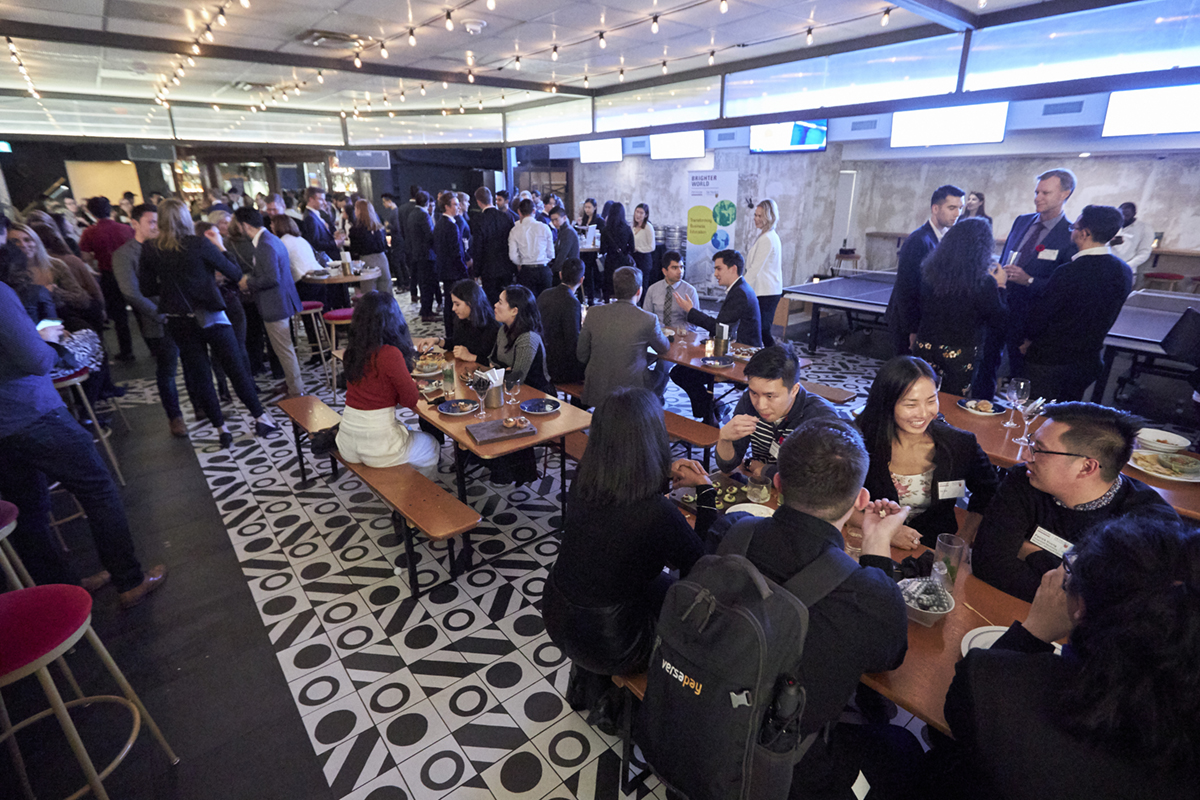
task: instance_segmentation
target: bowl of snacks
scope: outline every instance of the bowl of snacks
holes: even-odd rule
[[[925,627],[931,627],[953,610],[956,601],[937,577],[902,579],[899,584],[906,606],[909,619]]]
[[[1175,453],[1188,447],[1190,443],[1187,438],[1164,430],[1148,428],[1143,428],[1136,434],[1136,441],[1139,448],[1145,450],[1162,453]]]
[[[1160,465],[1181,476],[1193,476],[1200,475],[1200,460],[1190,454],[1176,453],[1158,453],[1157,458]]]
[[[443,357],[439,354],[426,353],[417,358],[414,364],[413,375],[418,376],[423,376],[440,375],[443,367]]]

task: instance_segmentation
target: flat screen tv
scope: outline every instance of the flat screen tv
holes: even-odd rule
[[[820,151],[826,149],[828,120],[816,120],[788,122],[750,126],[750,151],[754,153]]]

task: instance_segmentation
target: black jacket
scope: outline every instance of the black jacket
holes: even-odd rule
[[[1032,285],[1011,281],[1007,285],[1007,298],[1010,310],[1009,329],[1019,333],[1023,327],[1031,306],[1044,289],[1050,277],[1059,267],[1069,262],[1077,249],[1071,240],[1070,223],[1064,216],[1047,232],[1040,245],[1044,249],[1035,252],[1022,263],[1017,263],[1035,280]],[[1010,252],[1019,251],[1022,240],[1032,225],[1038,221],[1038,213],[1019,216],[1014,222],[1002,252],[1001,263],[1007,264]],[[1040,257],[1053,251],[1053,257]]]
[[[601,252],[605,257],[605,272],[613,272],[623,266],[631,266],[635,263],[633,259],[634,247],[634,236],[631,228],[627,224],[621,227],[606,226],[601,231]]]
[[[139,283],[144,295],[148,297],[159,296],[158,307],[161,313],[180,315],[190,314],[197,310],[210,311],[221,311],[227,308],[214,278],[214,271],[220,272],[234,285],[242,278],[242,270],[223,252],[204,236],[189,235],[182,238],[182,250],[160,250],[154,240],[144,243],[139,266]]]
[[[415,264],[419,262],[429,262],[435,259],[432,221],[423,207],[414,206],[403,219],[405,228],[405,242],[407,249],[407,256],[409,264]]]
[[[1032,340],[1025,357],[1031,363],[1056,365],[1078,364],[1081,370],[1098,367],[1105,337],[1117,318],[1132,287],[1132,271],[1123,261],[1111,254],[1084,255],[1056,269],[1035,301],[1025,322],[1025,338]]]
[[[729,289],[721,309],[715,318],[707,314],[697,307],[688,312],[687,321],[708,331],[710,335],[715,334],[717,323],[730,325],[730,337],[736,342],[755,347],[762,347],[762,341],[759,305],[755,294],[742,276]]]
[[[718,468],[725,472],[731,472],[749,458],[761,461],[768,466],[766,474],[771,477],[777,470],[775,466],[777,459],[770,455],[771,442],[782,443],[787,436],[806,421],[822,418],[834,419],[838,417],[832,406],[822,398],[808,392],[801,385],[792,406],[783,419],[773,425],[763,422],[752,402],[748,389],[740,398],[733,413],[734,416],[745,414],[759,418],[759,423],[754,433],[733,442],[734,458],[727,461],[717,453],[716,460]]]
[[[364,226],[356,226],[351,227],[349,234],[349,248],[352,258],[359,259],[364,255],[383,253],[387,251],[387,243],[385,231],[381,229],[372,232]]]
[[[546,350],[546,365],[551,381],[556,384],[580,382],[584,380],[585,368],[575,355],[582,323],[582,307],[575,295],[563,284],[541,291],[537,301],[543,324],[542,335]],[[570,237],[563,235],[564,239],[574,237],[573,230]]]
[[[952,497],[938,498],[938,485],[942,482],[964,480],[970,493],[968,511],[982,514],[996,493],[999,483],[996,470],[978,444],[974,434],[954,427],[940,418],[929,425],[928,432],[934,442],[934,471],[932,481],[932,501],[930,507],[919,514],[908,518],[907,524],[922,534],[922,543],[929,547],[936,546],[937,535],[941,533],[955,533],[958,528],[954,509],[957,500]],[[872,499],[898,500],[898,495],[890,474],[888,462],[872,453],[865,485]]]
[[[462,239],[462,228],[450,217],[441,216],[438,221],[433,232],[435,256],[435,271],[439,281],[450,282],[469,277],[466,262],[467,258]]]
[[[549,265],[554,275],[560,275],[564,263],[570,258],[579,258],[580,254],[579,249],[580,245],[578,236],[572,227],[566,225],[560,229],[551,228],[557,233],[554,245],[554,257]]]
[[[508,238],[514,224],[506,213],[494,207],[490,207],[469,220],[472,231],[470,253],[473,260],[472,275],[493,280],[511,280],[515,274],[515,268],[508,256]]]
[[[299,226],[302,238],[309,242],[315,251],[323,252],[332,260],[340,260],[340,252],[332,231],[325,219],[311,209],[306,208]]]
[[[888,303],[887,316],[888,325],[898,354],[909,353],[909,335],[917,332],[920,318],[921,296],[921,264],[928,255],[936,249],[939,242],[930,220],[907,236],[899,251],[896,281]]]

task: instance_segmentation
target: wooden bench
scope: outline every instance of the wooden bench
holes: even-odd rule
[[[319,431],[332,427],[340,423],[341,419],[340,415],[315,396],[305,395],[278,401],[275,405],[288,416],[292,423],[295,444],[303,483],[308,481],[306,460],[302,448],[304,439]],[[338,470],[335,453],[330,453],[330,479],[336,479]]]
[[[633,701],[635,697],[640,701],[644,699],[647,682],[647,673],[629,675],[612,675],[612,682],[619,687],[625,689],[621,723],[622,755],[620,776],[622,792],[628,796],[633,795],[634,791],[652,773],[648,766],[640,771],[632,780],[629,776],[629,767],[632,760],[633,743],[632,738],[632,725],[634,713]]]
[[[705,469],[711,470],[711,454],[719,439],[719,429],[699,421],[673,413],[669,411],[664,411],[664,420],[668,435],[672,439],[684,442],[687,446],[688,457],[691,458],[691,450],[693,446],[700,447],[704,450],[704,463]]]
[[[480,514],[407,464],[394,467],[376,468],[347,462],[338,457],[339,461],[351,472],[360,478],[390,509],[395,532],[404,542],[410,586],[414,597],[420,597],[421,593],[416,567],[413,528],[418,529],[433,541],[447,541],[451,579],[456,579],[461,573],[469,570],[473,550],[469,534],[481,521]],[[454,537],[459,535],[463,537],[462,569],[455,555]]]

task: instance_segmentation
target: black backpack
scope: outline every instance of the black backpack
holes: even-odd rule
[[[658,622],[655,647],[650,656],[644,701],[637,715],[635,737],[648,763],[664,784],[694,800],[774,800],[788,797],[793,769],[818,734],[800,740],[798,730],[806,696],[799,666],[808,627],[808,607],[825,597],[859,567],[856,561],[832,546],[782,587],[763,576],[745,556],[759,519],[740,520],[723,538],[718,555],[703,556],[687,576],[669,588]]]

